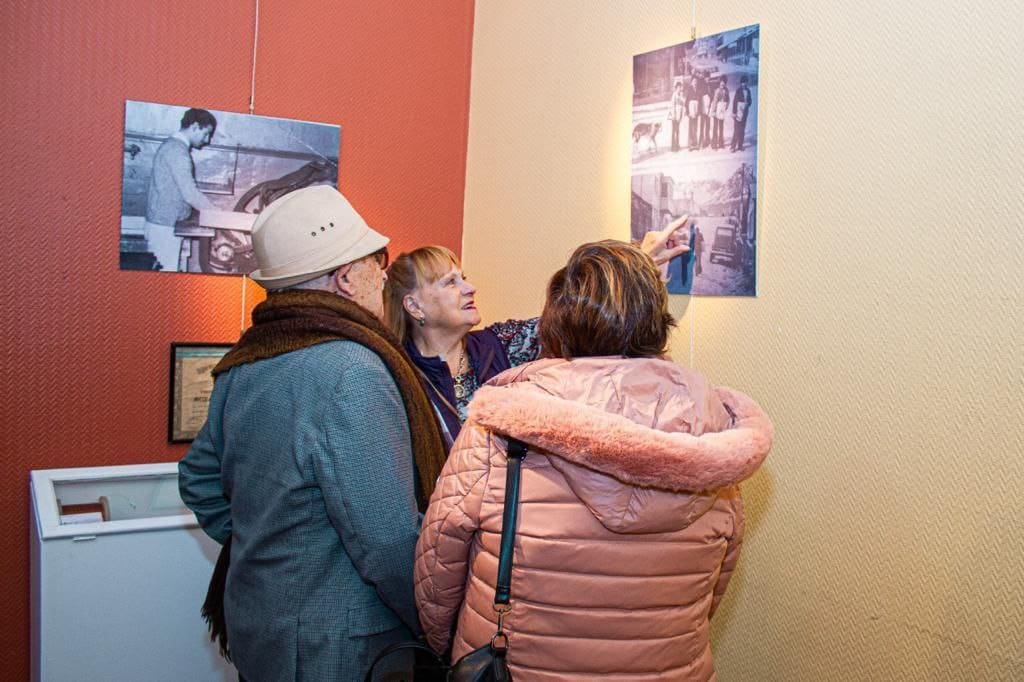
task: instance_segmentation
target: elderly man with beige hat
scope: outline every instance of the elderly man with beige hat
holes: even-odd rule
[[[270,204],[257,218],[252,232],[259,269],[250,276],[268,291],[267,299],[253,310],[253,325],[216,367],[208,419],[179,466],[180,493],[208,535],[225,546],[217,568],[222,574],[224,641],[241,676],[247,680],[358,680],[378,651],[419,631],[412,584],[414,550],[419,530],[419,510],[425,508],[444,460],[444,449],[430,404],[399,342],[380,321],[388,239],[371,228],[334,187],[316,186],[295,191]],[[219,598],[216,575],[206,607]]]

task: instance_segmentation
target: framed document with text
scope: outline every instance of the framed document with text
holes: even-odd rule
[[[206,419],[214,381],[212,370],[233,344],[195,343],[172,343],[170,355],[170,379],[169,402],[168,440],[173,443],[191,442],[198,433]]]

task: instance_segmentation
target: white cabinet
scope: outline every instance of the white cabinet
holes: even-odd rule
[[[73,680],[199,682],[234,682],[238,675],[211,643],[200,610],[220,547],[200,530],[195,518],[179,498],[176,463],[31,471],[32,514],[30,525],[32,676],[34,682],[63,682]]]

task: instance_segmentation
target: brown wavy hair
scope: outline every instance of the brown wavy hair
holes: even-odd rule
[[[545,356],[566,358],[613,355],[632,357],[652,357],[661,355],[666,351],[669,334],[676,322],[668,311],[668,294],[657,267],[651,258],[634,245],[618,241],[605,240],[582,245],[576,249],[565,266],[555,273],[548,285],[547,296],[540,322],[539,340]]]

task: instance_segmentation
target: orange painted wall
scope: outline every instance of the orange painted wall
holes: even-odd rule
[[[28,473],[31,469],[167,461],[180,459],[186,448],[166,444],[168,345],[173,341],[232,341],[237,338],[242,310],[239,278],[118,270],[118,243],[124,99],[133,99],[243,112],[248,110],[255,1],[219,0],[215,3],[113,0],[50,2],[8,0],[0,4],[0,117],[3,133],[0,196],[3,271],[0,284],[0,446],[5,468],[0,480],[0,576],[4,607],[0,622],[0,669],[6,679],[27,679],[29,658],[28,567]],[[459,251],[461,240],[474,0],[447,0],[442,4],[397,0],[261,0],[255,114],[342,124],[340,187],[371,225],[392,237],[394,251],[438,242]],[[249,283],[246,309],[262,298],[261,289]]]

